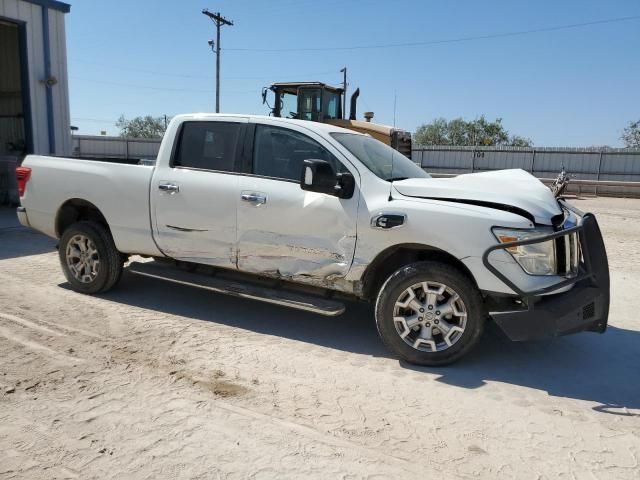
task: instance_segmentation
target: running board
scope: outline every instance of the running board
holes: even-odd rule
[[[129,272],[138,275],[204,289],[223,294],[265,302],[311,312],[327,316],[336,316],[342,314],[345,310],[344,304],[337,301],[310,295],[257,285],[219,278],[212,276],[184,271],[172,266],[166,266],[153,262],[132,262],[128,268]]]

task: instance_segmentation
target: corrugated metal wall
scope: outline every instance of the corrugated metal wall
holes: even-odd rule
[[[133,158],[155,159],[158,153],[160,147],[161,139],[135,139],[118,137],[100,136],[74,135],[72,138],[74,156],[101,157],[124,158],[122,159]]]
[[[21,0],[0,0],[0,16],[8,21],[25,22],[27,59],[33,141],[35,153],[49,154],[49,140],[47,116],[46,86],[41,82],[46,76],[44,56],[43,11],[41,6]],[[68,85],[64,12],[49,8],[50,51],[51,55],[51,73],[59,82],[51,88],[53,101],[55,136],[56,154],[67,155],[71,153]]]
[[[509,147],[461,147],[439,146],[413,146],[412,159],[428,171],[436,173],[467,173],[481,171],[514,168],[520,168],[528,171],[541,178],[554,178],[564,164],[567,170],[578,178],[588,180],[597,180],[640,181],[640,149],[557,148],[553,147],[535,148]]]
[[[66,37],[65,20],[65,14],[59,11],[50,9],[49,18],[49,23],[52,75],[57,78],[58,84],[52,87],[53,95],[53,104],[55,131],[55,139],[56,149],[59,154],[70,155],[72,147],[71,142],[69,88],[68,83]]]
[[[412,159],[429,173],[452,173],[457,174],[502,169],[519,168],[530,172],[539,178],[554,178],[564,165],[567,171],[578,179],[589,180],[607,180],[631,182],[640,182],[640,149],[551,148],[493,147],[413,146]],[[615,193],[621,191],[616,187],[598,187],[599,193]]]

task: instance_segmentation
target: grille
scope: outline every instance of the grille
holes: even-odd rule
[[[558,274],[572,277],[577,275],[581,256],[579,238],[578,232],[563,236],[556,239],[556,255]]]
[[[595,316],[595,306],[594,302],[591,302],[591,303],[583,307],[583,320],[587,320]]]

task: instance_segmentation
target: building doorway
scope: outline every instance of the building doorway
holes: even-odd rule
[[[15,182],[14,177],[15,167],[25,155],[32,152],[30,111],[29,100],[25,30],[24,25],[11,22],[0,19],[0,203],[15,202]]]
[[[0,155],[22,156],[30,151],[29,130],[27,123],[28,117],[28,90],[24,88],[27,76],[24,68],[26,64],[23,26],[18,24],[0,20]]]

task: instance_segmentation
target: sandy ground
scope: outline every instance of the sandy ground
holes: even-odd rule
[[[613,296],[609,330],[603,335],[590,333],[526,344],[510,343],[496,327],[490,327],[478,348],[457,365],[445,368],[416,368],[391,358],[378,339],[368,306],[351,304],[344,316],[332,319],[126,275],[117,290],[98,297],[81,296],[67,289],[50,239],[16,226],[8,209],[0,215],[0,479],[35,479],[286,478],[418,478],[639,479],[640,473],[640,325],[638,299],[640,292],[640,201],[619,199],[576,200],[579,207],[599,214],[611,262]]]

